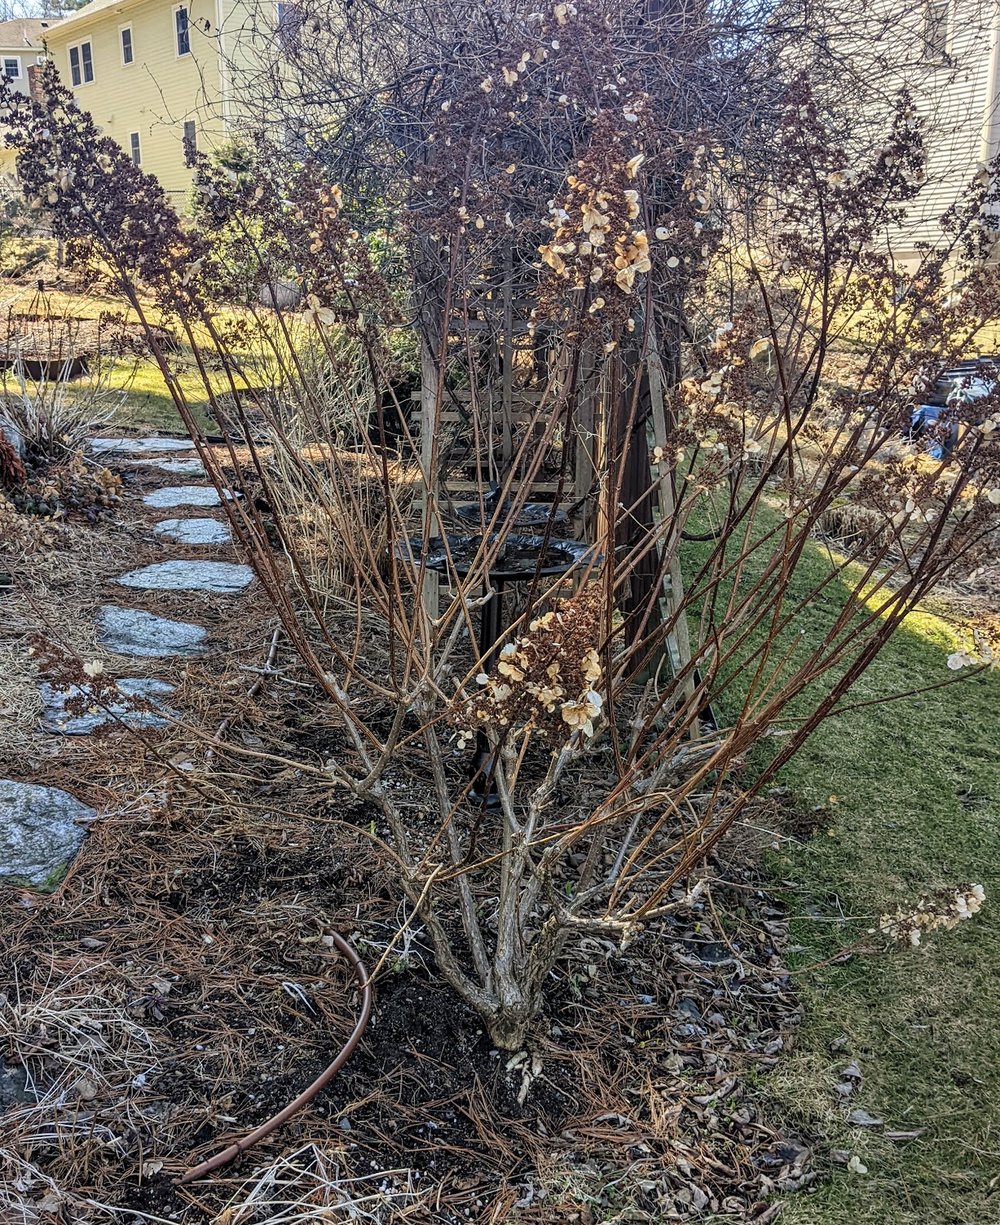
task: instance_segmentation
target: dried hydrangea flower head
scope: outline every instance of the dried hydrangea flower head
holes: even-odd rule
[[[894,914],[881,916],[878,928],[872,931],[904,946],[917,947],[922,943],[924,935],[936,930],[949,930],[955,928],[960,922],[977,914],[985,903],[985,891],[982,885],[970,883],[960,885],[954,890],[944,890],[922,897],[911,910],[899,910]]]
[[[536,731],[550,743],[559,744],[577,732],[588,738],[594,734],[604,703],[599,690],[604,672],[599,654],[602,599],[600,588],[594,583],[529,620],[527,630],[502,646],[493,669],[477,674],[478,691],[462,703],[454,719],[459,726],[459,743],[467,742],[474,727],[507,731]]]

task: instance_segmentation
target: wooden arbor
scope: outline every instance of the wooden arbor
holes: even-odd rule
[[[530,503],[555,505],[568,513],[564,530],[579,540],[594,540],[599,533],[600,484],[609,460],[623,448],[629,451],[620,501],[636,509],[623,525],[628,538],[615,541],[618,548],[632,547],[637,536],[674,516],[673,490],[666,465],[650,457],[669,440],[664,393],[665,380],[655,336],[650,336],[634,377],[640,379],[639,412],[631,415],[627,437],[620,437],[622,413],[615,411],[609,381],[600,362],[580,363],[574,373],[566,369],[558,334],[533,327],[527,310],[528,292],[518,292],[508,256],[501,284],[464,296],[460,307],[449,311],[449,337],[423,341],[421,390],[414,396],[419,416],[422,465],[430,503],[432,536],[452,529],[455,505],[479,503],[481,524],[488,524],[494,498],[516,496]],[[632,591],[623,596],[624,613],[652,605],[654,620],[673,622],[666,637],[671,669],[676,673],[691,661],[686,619],[682,613],[683,587],[675,540],[658,600],[649,600],[658,569],[656,550],[649,555],[645,582],[641,572],[632,578]],[[436,611],[436,577],[424,596]]]

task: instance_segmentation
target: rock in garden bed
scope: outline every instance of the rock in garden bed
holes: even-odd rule
[[[22,881],[39,886],[56,879],[76,853],[86,834],[86,823],[96,818],[96,812],[68,793],[57,788],[0,779],[0,876]]]

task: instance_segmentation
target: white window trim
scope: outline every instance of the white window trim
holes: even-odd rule
[[[15,80],[21,80],[23,77],[23,67],[20,55],[3,55],[4,71],[4,75],[6,75],[6,63],[11,60],[17,64],[17,72],[16,76],[8,79]]]
[[[119,27],[119,49],[122,67],[126,68],[134,66],[135,62],[135,48],[133,27],[131,23],[127,23]],[[122,35],[127,29],[130,34],[130,42],[132,54],[132,61],[126,62],[124,58],[124,49]]]
[[[175,52],[175,58],[179,59],[184,58],[192,54],[191,49],[191,37],[192,25],[191,18],[190,3],[174,5],[171,11],[172,23],[172,35]],[[186,10],[187,14],[187,19],[188,51],[183,53],[178,50],[178,34],[176,18],[177,11]]]
[[[133,157],[133,164],[141,169],[142,162],[142,146],[141,133],[137,132],[129,132],[129,146],[128,151],[131,159]],[[134,160],[133,151],[134,147],[138,152],[138,161]],[[135,144],[133,147],[133,136],[135,139]]]
[[[84,88],[96,81],[96,71],[94,67],[93,42],[92,38],[88,38],[67,47],[67,60],[70,70],[70,81],[73,89]],[[77,50],[79,62],[81,80],[79,85],[72,85],[72,65],[70,56],[73,50]],[[81,48],[86,45],[90,45],[90,53],[92,76],[90,82],[85,78],[84,69],[84,61]]]

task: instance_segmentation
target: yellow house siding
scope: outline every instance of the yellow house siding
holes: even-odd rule
[[[278,28],[278,5],[272,0],[219,0],[219,14],[225,63],[226,93],[226,116],[235,133],[242,133],[251,140],[258,130],[277,140],[281,139],[284,119],[273,99],[274,84],[283,76],[282,91],[287,96],[289,82],[287,76],[288,55]]]
[[[188,4],[190,53],[178,56],[175,29],[175,4],[168,0],[141,0],[137,3],[97,7],[91,15],[85,10],[50,30],[46,44],[65,84],[71,88],[80,107],[89,111],[105,135],[112,137],[129,153],[131,133],[139,133],[142,169],[156,175],[178,209],[187,205],[192,173],[184,166],[183,137],[185,120],[195,121],[199,149],[208,150],[226,137],[219,104],[221,90],[217,6],[215,0],[193,0]],[[90,41],[95,80],[73,87],[70,66],[70,48]],[[121,28],[131,28],[133,61],[126,65],[122,63]]]
[[[817,57],[826,70],[823,86],[837,105],[851,111],[851,138],[860,149],[876,149],[887,135],[901,91],[906,90],[923,125],[927,178],[917,198],[906,206],[906,218],[880,237],[896,259],[908,264],[916,261],[918,244],[938,245],[949,240],[940,221],[949,208],[966,200],[978,167],[1000,148],[1000,128],[997,124],[997,36],[1000,20],[998,0],[843,0],[836,6],[821,7],[814,30],[824,54]],[[791,4],[785,14],[779,4],[778,19],[787,21],[790,32],[785,62],[793,72],[803,57],[803,40],[796,34],[803,8]],[[933,19],[936,13],[947,17],[945,46],[939,47],[941,28]],[[813,60],[806,53],[802,67],[812,67]]]

